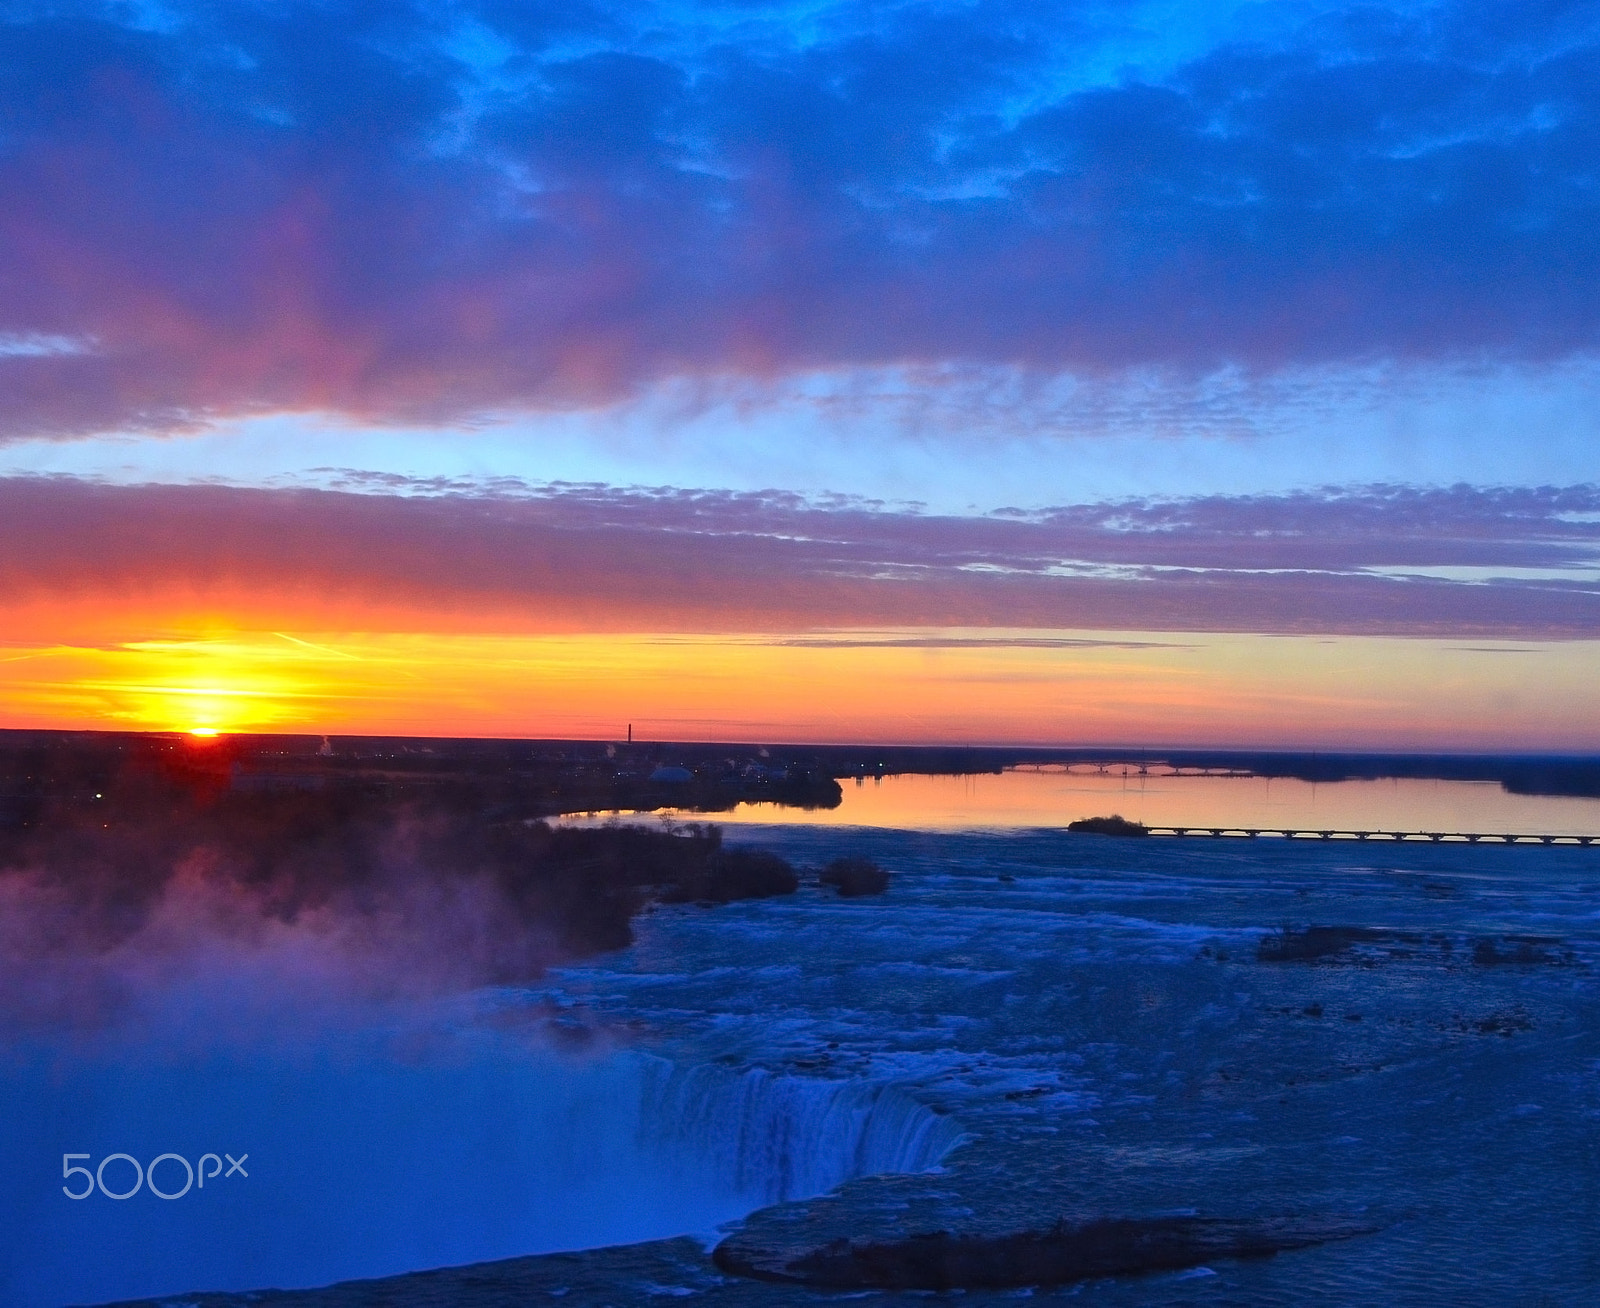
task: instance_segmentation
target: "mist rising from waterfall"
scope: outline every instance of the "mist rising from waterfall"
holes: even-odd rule
[[[703,1232],[772,1202],[825,1191],[856,1175],[932,1167],[955,1138],[948,1123],[894,1088],[711,1066],[687,1068],[626,1048],[576,1055],[485,1030],[419,1033],[415,1043],[348,1030],[259,1055],[235,1045],[198,1060],[126,1055],[13,1058],[3,1071],[8,1115],[0,1133],[0,1219],[5,1229],[0,1298],[11,1305],[45,1305],[209,1288],[311,1285],[441,1265]],[[96,1194],[77,1203],[59,1194],[61,1155],[88,1153],[90,1165],[117,1151],[144,1162],[161,1154],[249,1156],[247,1177],[219,1178],[171,1203],[141,1192],[123,1203]],[[170,1191],[182,1182],[181,1165],[168,1162],[162,1185]],[[133,1168],[120,1162],[107,1183],[126,1189]]]
[[[723,1065],[684,1067],[630,1047],[626,1031],[553,1013],[516,990],[472,988],[489,963],[554,948],[535,922],[518,921],[529,942],[510,939],[499,892],[480,877],[431,878],[411,869],[358,898],[344,894],[274,913],[270,887],[248,885],[215,864],[179,867],[120,920],[114,896],[99,895],[97,913],[83,913],[84,891],[28,869],[1,876],[0,1007],[0,1303],[29,1308],[204,1289],[306,1286],[465,1262],[703,1232],[769,1203],[825,1191],[856,1175],[931,1167],[955,1138],[946,1121],[886,1085],[809,1079]],[[204,1156],[248,1158],[239,1174],[212,1177],[170,1202],[144,1186],[126,1201],[107,1197],[135,1184],[134,1162],[119,1160],[86,1200],[63,1193],[63,1167],[116,1154],[147,1164],[168,1153],[159,1187],[171,1192]]]

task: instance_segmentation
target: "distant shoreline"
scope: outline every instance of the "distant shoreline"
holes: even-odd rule
[[[333,777],[376,768],[413,775],[449,773],[461,777],[532,769],[548,778],[585,773],[584,802],[608,808],[594,786],[600,772],[621,780],[633,799],[672,787],[647,784],[654,768],[685,769],[699,781],[732,768],[741,774],[733,790],[741,797],[823,806],[836,802],[827,781],[901,774],[944,775],[994,774],[1014,767],[1067,766],[1201,771],[1322,783],[1352,780],[1402,779],[1496,782],[1509,794],[1600,798],[1600,755],[1537,753],[1344,752],[1222,749],[1162,749],[814,744],[332,736],[328,755],[323,755],[323,736],[241,734],[225,737],[232,758],[248,769],[271,773],[318,771]],[[185,740],[181,733],[95,732],[0,729],[0,759],[36,749],[59,750],[63,746],[90,755],[126,755]],[[705,794],[712,807],[732,796]]]

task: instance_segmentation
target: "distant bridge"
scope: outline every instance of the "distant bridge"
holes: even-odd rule
[[[1159,837],[1256,838],[1263,837],[1296,840],[1334,840],[1426,843],[1583,846],[1600,845],[1600,835],[1578,835],[1478,832],[1469,833],[1371,830],[1175,826],[1147,826],[1148,835]]]

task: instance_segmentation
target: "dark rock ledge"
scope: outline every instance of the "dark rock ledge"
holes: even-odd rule
[[[763,1240],[747,1230],[734,1234],[717,1246],[712,1258],[722,1272],[763,1280],[799,1283],[833,1289],[925,1290],[988,1289],[1058,1284],[1091,1278],[1182,1269],[1221,1259],[1257,1258],[1377,1231],[1378,1227],[1366,1221],[1326,1215],[1230,1219],[1187,1216],[1061,1220],[1051,1226],[1000,1233],[926,1232],[889,1240],[840,1239],[808,1248]]]
[[[940,1231],[898,1238],[840,1239],[824,1244],[752,1238],[745,1230],[722,1241],[709,1261],[700,1242],[685,1238],[573,1253],[546,1254],[337,1284],[314,1289],[184,1293],[107,1305],[103,1308],[523,1308],[540,1303],[572,1308],[620,1308],[660,1303],[653,1291],[696,1296],[711,1308],[782,1308],[793,1300],[785,1284],[807,1283],[822,1288],[934,1290],[1042,1285],[1099,1276],[1180,1269],[1225,1258],[1255,1258],[1375,1231],[1376,1224],[1330,1216],[1230,1219],[1159,1216],[1146,1218],[1093,1219],[1006,1234]]]
[[[1255,1258],[1375,1231],[1375,1224],[1325,1216],[1241,1219],[1186,1217],[1091,1219],[1005,1235],[947,1232],[863,1240],[841,1238],[817,1247],[750,1239],[745,1231],[722,1241],[709,1261],[700,1242],[685,1238],[573,1253],[547,1254],[342,1283],[314,1289],[183,1293],[106,1305],[102,1308],[522,1308],[542,1304],[571,1308],[621,1308],[659,1304],[658,1294],[694,1295],[709,1308],[782,1308],[793,1303],[792,1284],[805,1283],[822,1288],[934,1290],[1042,1285],[1092,1277],[1182,1269],[1225,1258]]]

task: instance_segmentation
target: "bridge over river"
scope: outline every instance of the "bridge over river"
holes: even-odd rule
[[[1331,840],[1523,845],[1554,845],[1581,846],[1600,845],[1600,835],[1481,832],[1445,832],[1277,828],[1174,826],[1153,826],[1145,827],[1147,834],[1156,837],[1265,838],[1304,840]]]

